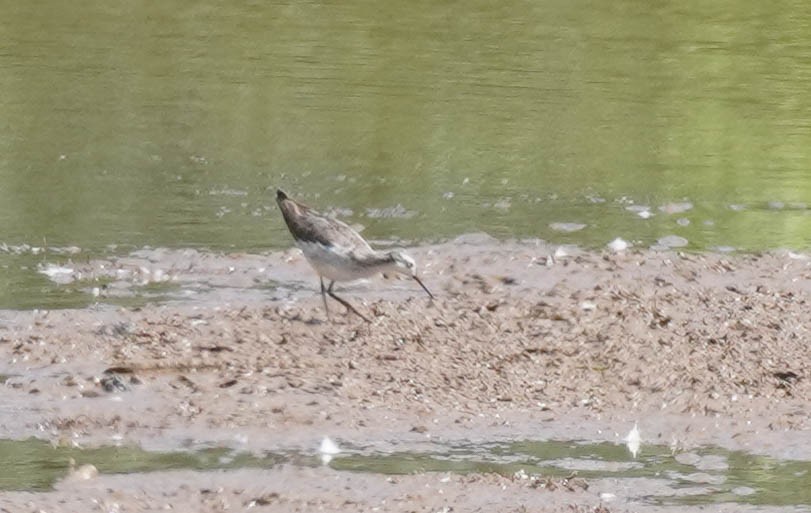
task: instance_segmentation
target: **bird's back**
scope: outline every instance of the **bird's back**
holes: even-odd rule
[[[298,244],[316,243],[329,248],[336,248],[346,252],[357,253],[361,254],[374,251],[364,239],[354,230],[342,221],[326,216],[307,206],[291,199],[282,191],[277,190],[277,201],[289,230]]]

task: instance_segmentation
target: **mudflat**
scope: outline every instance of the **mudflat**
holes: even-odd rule
[[[484,235],[468,235],[448,243],[411,249],[433,301],[412,281],[376,279],[336,289],[374,321],[368,324],[331,301],[331,321],[325,315],[315,275],[297,250],[260,255],[203,253],[191,250],[149,250],[121,258],[75,264],[67,281],[106,278],[105,294],[125,296],[152,280],[175,287],[170,302],[125,308],[102,305],[79,310],[1,312],[0,371],[4,376],[0,438],[21,439],[33,436],[61,445],[137,444],[151,451],[217,445],[255,452],[294,448],[315,452],[324,435],[344,445],[388,451],[456,441],[580,440],[620,442],[636,423],[643,444],[666,445],[676,454],[707,444],[781,458],[811,460],[811,384],[809,348],[811,258],[786,251],[755,255],[739,255],[643,250],[592,252],[531,241],[498,242]],[[156,510],[359,511],[684,511],[643,501],[644,492],[604,480],[531,479],[487,473],[386,475],[286,464],[274,468],[200,472],[190,470],[64,479],[51,491],[8,491],[0,495],[0,505],[8,511],[152,511]],[[744,511],[755,506],[722,503],[716,510]]]

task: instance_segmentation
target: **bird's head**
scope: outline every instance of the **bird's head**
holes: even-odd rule
[[[412,257],[400,251],[391,251],[388,255],[392,263],[391,268],[392,271],[405,275],[417,281],[430,297],[433,298],[433,296],[417,275],[416,267],[416,263]]]
[[[392,263],[392,270],[399,273],[411,277],[416,274],[416,263],[412,257],[400,251],[390,251],[389,256]]]

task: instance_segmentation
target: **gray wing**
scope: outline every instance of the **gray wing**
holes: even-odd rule
[[[371,247],[357,232],[341,221],[324,215],[310,208],[288,199],[279,202],[286,223],[291,233],[298,242],[313,242],[328,246],[338,246],[353,251],[372,251]]]

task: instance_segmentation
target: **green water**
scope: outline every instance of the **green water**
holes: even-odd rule
[[[782,247],[808,249],[811,217],[811,96],[807,95],[811,71],[811,8],[800,0],[772,4],[754,1],[654,3],[633,1],[376,2],[368,0],[333,2],[132,2],[88,0],[76,3],[49,1],[4,3],[0,20],[0,245],[0,307],[60,306],[53,285],[34,271],[43,257],[20,246],[81,248],[80,259],[104,253],[122,254],[145,245],[257,251],[291,244],[268,189],[282,185],[292,194],[325,209],[339,208],[372,239],[400,239],[415,243],[481,230],[499,237],[536,237],[599,248],[617,236],[647,247],[670,233],[687,238],[689,250],[721,247],[754,250]],[[549,228],[555,221],[587,224],[583,230],[568,235]],[[660,205],[685,201],[694,208],[670,216],[657,210]],[[633,204],[650,206],[655,216],[645,220],[625,208]]]
[[[329,465],[337,471],[368,472],[387,475],[431,472],[470,473],[495,473],[511,476],[520,471],[530,477],[566,477],[576,471],[578,477],[591,481],[604,478],[617,479],[621,490],[622,479],[647,478],[666,483],[666,489],[655,485],[647,494],[644,482],[637,481],[639,499],[667,504],[703,505],[724,502],[735,502],[762,505],[811,505],[811,491],[808,487],[811,463],[802,461],[786,461],[716,448],[705,448],[691,453],[697,461],[693,463],[680,463],[666,446],[645,446],[635,459],[623,445],[604,443],[581,443],[557,441],[521,441],[512,443],[451,445],[439,451],[383,453],[369,450],[351,449],[335,456]],[[205,471],[220,469],[271,468],[281,463],[311,466],[320,464],[315,454],[298,451],[284,451],[260,456],[232,451],[225,448],[160,453],[144,451],[133,447],[105,447],[90,449],[55,447],[44,441],[31,439],[23,441],[0,440],[0,490],[22,490],[45,491],[68,473],[68,460],[73,457],[77,465],[92,464],[103,474],[129,474],[182,469]],[[702,468],[701,459],[710,464]]]
[[[23,441],[0,440],[0,461],[4,462],[0,470],[0,490],[23,490],[44,491],[50,489],[56,481],[68,475],[70,458],[74,458],[77,466],[93,464],[101,474],[139,473],[185,469],[200,470],[230,469],[251,467],[256,468],[270,468],[284,460],[279,455],[255,456],[245,453],[235,453],[225,448],[210,449],[194,452],[150,452],[134,447],[105,447],[86,449],[56,447],[45,441],[31,439]]]
[[[713,457],[724,463],[724,468],[705,471],[677,461],[669,448],[664,446],[645,446],[637,459],[631,456],[625,446],[607,443],[590,444],[550,441],[522,441],[510,444],[474,445],[453,447],[444,453],[398,453],[386,455],[351,455],[337,459],[330,464],[336,469],[389,474],[405,474],[426,472],[481,473],[497,473],[510,476],[522,470],[527,476],[568,477],[575,471],[577,476],[589,480],[605,478],[641,478],[660,479],[668,482],[669,493],[665,495],[649,494],[644,499],[667,504],[702,505],[725,502],[736,502],[763,505],[811,505],[811,491],[808,487],[811,477],[811,462],[782,461],[771,458],[715,448],[705,448],[694,453],[706,457]],[[708,474],[711,484],[706,484],[696,475],[702,473]]]

